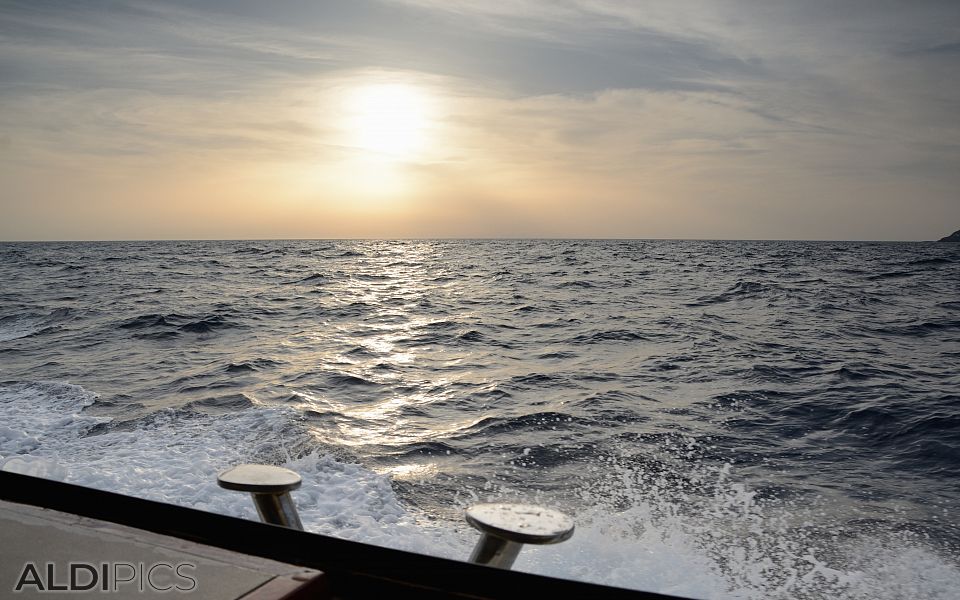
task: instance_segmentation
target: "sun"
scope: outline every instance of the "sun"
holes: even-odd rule
[[[352,138],[350,145],[366,151],[398,158],[414,159],[425,150],[427,125],[429,121],[428,97],[419,89],[411,84],[371,84],[357,88],[347,96],[348,127]]]

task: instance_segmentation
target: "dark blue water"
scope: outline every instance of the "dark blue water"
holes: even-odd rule
[[[306,474],[299,502],[309,528],[329,534],[457,557],[468,554],[472,534],[461,526],[459,510],[474,500],[519,498],[552,504],[578,516],[578,533],[570,543],[521,556],[520,569],[701,597],[956,597],[960,579],[960,374],[960,246],[954,244],[647,241],[246,241],[218,242],[0,243],[0,406],[8,420],[0,428],[0,457],[12,468],[202,508],[252,516],[248,506],[211,484],[216,472],[234,462],[254,460],[291,465]]]

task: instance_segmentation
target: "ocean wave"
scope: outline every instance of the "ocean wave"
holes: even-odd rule
[[[368,314],[373,311],[374,307],[362,301],[355,301],[341,305],[324,307],[320,309],[321,313],[334,318],[344,319],[361,317]]]
[[[744,379],[752,380],[786,382],[803,379],[820,374],[824,371],[818,366],[791,366],[760,364],[752,365],[750,372]]]
[[[597,331],[581,334],[570,339],[570,343],[581,344],[594,344],[608,342],[637,341],[645,341],[649,339],[646,335],[636,331],[620,329],[611,329],[613,330]]]
[[[893,271],[871,275],[865,278],[869,280],[878,280],[899,279],[913,277],[917,274],[912,271],[902,271]]]
[[[714,295],[702,296],[691,302],[686,303],[687,306],[698,307],[725,303],[744,299],[748,299],[765,296],[781,290],[780,286],[753,281],[739,281],[726,291],[722,293]]]
[[[234,363],[230,363],[223,368],[223,372],[232,374],[234,373],[257,372],[274,368],[283,364],[281,361],[274,360],[263,358],[259,358],[242,362]]]
[[[405,444],[384,450],[383,454],[400,459],[414,459],[423,457],[442,456],[453,455],[461,451],[457,448],[444,442],[433,441],[429,442],[418,442],[410,444]]]
[[[954,264],[955,261],[944,257],[934,257],[930,258],[925,258],[908,261],[905,264],[912,267],[925,266],[934,266]]]
[[[856,364],[852,365],[845,365],[831,372],[831,374],[843,380],[862,381],[872,379],[885,379],[900,380],[913,378],[910,373],[889,369],[884,369],[865,364]]]
[[[509,433],[521,431],[553,431],[572,427],[580,422],[581,418],[564,413],[550,411],[527,414],[511,417],[487,417],[482,419],[457,435],[457,439],[467,436],[475,436],[479,434],[492,435],[500,433]]]
[[[525,375],[519,375],[511,377],[509,381],[509,385],[523,388],[540,389],[569,385],[569,381],[567,377],[543,373],[530,373]]]
[[[56,330],[63,324],[73,319],[75,311],[65,308],[53,310],[47,314],[29,313],[0,317],[0,342],[5,342],[47,333]]]
[[[894,326],[877,329],[875,331],[880,334],[886,334],[911,337],[923,337],[937,334],[946,331],[960,329],[960,320],[946,320],[942,321],[927,321],[901,326]]]
[[[185,331],[195,333],[208,333],[222,329],[235,327],[239,327],[239,324],[229,320],[225,317],[221,315],[209,315],[198,320],[187,323],[178,327],[179,331]]]
[[[578,356],[578,352],[569,351],[552,351],[536,355],[536,358],[543,360],[566,359],[575,358]]]
[[[504,385],[498,383],[496,384],[489,384],[479,388],[469,391],[466,395],[465,400],[475,404],[485,404],[492,401],[500,401],[512,399],[514,394],[507,390]],[[449,391],[449,388],[440,388],[435,390],[439,392],[445,391]]]
[[[313,273],[313,274],[294,281],[293,283],[311,283],[326,282],[331,280],[327,275],[320,273]]]
[[[550,321],[531,323],[532,327],[547,329],[564,328],[570,328],[582,323],[583,321],[577,318],[561,318],[559,317]]]
[[[177,327],[176,322],[187,318],[181,315],[173,314],[166,315],[157,313],[151,313],[134,317],[121,322],[117,327],[124,329],[140,329],[158,327]]]
[[[338,373],[329,375],[326,378],[326,383],[330,388],[335,389],[342,387],[371,386],[376,386],[378,383],[369,379],[356,375]]]
[[[285,250],[282,248],[266,248],[255,246],[246,246],[248,247],[239,248],[233,251],[233,254],[241,254],[259,255],[284,254]]]
[[[240,393],[210,397],[190,402],[183,406],[184,409],[204,412],[227,413],[239,410],[250,408],[254,406],[254,402],[244,394]]]
[[[133,336],[134,338],[145,340],[153,340],[158,341],[167,340],[171,340],[179,337],[181,335],[176,331],[154,331],[156,332],[138,333]]]
[[[529,305],[524,305],[512,310],[513,312],[518,313],[542,312],[544,310],[540,307]]]

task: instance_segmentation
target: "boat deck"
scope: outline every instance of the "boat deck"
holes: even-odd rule
[[[0,580],[3,586],[0,596],[17,591],[20,598],[49,597],[50,592],[105,593],[118,600],[130,598],[170,597],[170,592],[192,592],[208,600],[292,600],[328,597],[322,572],[125,526],[48,509],[0,501]]]

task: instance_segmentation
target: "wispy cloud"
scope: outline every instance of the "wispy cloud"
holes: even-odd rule
[[[960,185],[960,85],[956,82],[959,4],[951,2],[770,2],[686,0],[680,3],[597,0],[473,2],[462,0],[363,0],[336,2],[64,2],[38,0],[0,5],[0,176],[7,185],[0,206],[43,229],[42,211],[56,190],[40,174],[55,171],[84,185],[83,197],[123,197],[138,185],[172,193],[253,199],[268,189],[330,226],[313,235],[348,235],[357,224],[337,203],[348,202],[353,149],[344,143],[341,91],[368,81],[399,80],[427,89],[437,100],[431,150],[404,165],[407,183],[388,220],[357,231],[357,235],[496,235],[498,221],[505,235],[605,235],[740,237],[934,237],[932,229],[960,216],[954,190]],[[229,186],[230,173],[244,173],[245,190]],[[12,220],[0,237],[23,228]],[[278,218],[274,233],[293,223]],[[23,207],[26,202],[39,202],[36,214]],[[296,203],[319,197],[306,209]]]

